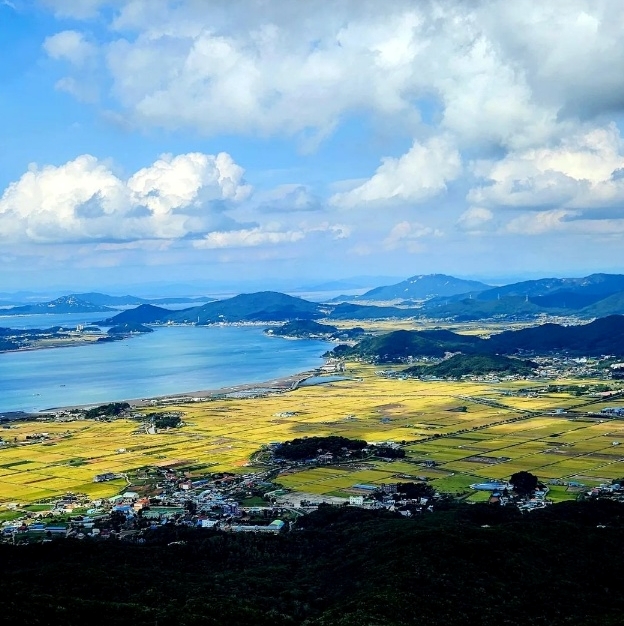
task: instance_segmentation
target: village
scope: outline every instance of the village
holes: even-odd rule
[[[333,460],[323,453],[314,458],[295,463],[285,463],[283,459],[275,459],[264,471],[239,474],[224,472],[211,474],[201,478],[190,478],[188,473],[174,468],[143,468],[131,478],[124,474],[129,488],[111,498],[91,499],[84,495],[69,493],[53,501],[22,507],[14,505],[15,519],[2,522],[0,541],[19,545],[68,538],[83,540],[121,540],[144,544],[147,533],[165,525],[227,532],[244,532],[278,534],[296,529],[297,519],[323,506],[353,507],[397,512],[405,517],[423,515],[446,506],[454,500],[450,495],[438,492],[425,482],[407,482],[412,477],[397,475],[403,482],[376,485],[354,484],[350,498],[321,497],[280,488],[278,475],[291,473],[299,468],[326,465]],[[509,482],[471,484],[473,490],[490,492],[488,503],[493,506],[511,506],[525,512],[549,506],[548,487],[541,483],[528,494],[518,495]],[[624,502],[624,490],[616,481],[588,489],[581,484],[576,485],[580,499],[605,498]],[[121,477],[110,472],[94,476],[93,482],[104,482]],[[392,442],[386,442],[390,450]]]

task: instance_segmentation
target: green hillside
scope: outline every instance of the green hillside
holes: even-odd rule
[[[503,376],[512,375],[528,376],[533,373],[536,365],[530,362],[498,355],[457,354],[437,364],[430,366],[415,366],[405,369],[404,373],[413,376],[433,376],[443,378],[460,378],[464,376],[482,376],[490,374],[494,374]]]
[[[457,334],[447,331],[412,331],[400,330],[378,336],[365,338],[355,346],[351,348],[340,346],[334,350],[333,355],[349,358],[360,358],[380,363],[405,362],[412,358],[425,357],[434,357],[441,358],[448,352],[473,352],[480,351],[483,340],[477,337]]]
[[[178,313],[172,313],[170,317],[175,321],[196,323],[202,325],[223,322],[231,323],[236,322],[257,322],[284,321],[298,319],[314,319],[322,316],[321,308],[318,304],[278,292],[266,291],[249,294],[242,294],[228,299],[213,302]]]
[[[430,626],[615,626],[622,623],[624,596],[619,591],[624,540],[624,506],[615,501],[561,503],[522,516],[515,508],[481,504],[470,505],[435,504],[439,511],[405,518],[398,513],[326,506],[296,522],[298,530],[282,535],[216,532],[171,525],[141,533],[142,544],[135,543],[136,537],[123,540],[60,540],[42,545],[0,545],[0,571],[3,581],[0,609],[5,623],[15,626],[49,625],[80,626],[91,624],[149,626],[408,626],[419,624]]]
[[[441,330],[423,331],[412,331],[402,330],[364,339],[353,347],[339,346],[331,352],[331,356],[362,359],[378,363],[405,362],[411,358],[430,357],[443,357],[447,353],[502,355],[511,355],[521,352],[544,354],[552,352],[562,352],[579,356],[596,356],[609,355],[624,356],[624,316],[614,315],[585,324],[573,326],[564,326],[550,323],[514,331],[506,331],[486,339]]]

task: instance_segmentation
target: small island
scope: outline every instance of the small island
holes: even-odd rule
[[[269,328],[264,331],[267,335],[285,338],[298,338],[320,339],[330,341],[352,341],[361,339],[366,333],[363,328],[357,327],[346,329],[340,329],[332,325],[320,323],[312,320],[295,320],[276,327]]]

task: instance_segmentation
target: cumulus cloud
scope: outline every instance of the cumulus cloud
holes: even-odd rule
[[[83,33],[73,30],[67,30],[58,33],[45,39],[43,45],[44,49],[50,58],[57,60],[64,60],[76,66],[81,66],[91,57],[95,54],[96,50],[95,46],[87,41]]]
[[[624,108],[624,75],[618,70],[624,63],[621,12],[617,2],[605,0],[570,0],[565,3],[536,3],[531,0],[495,0],[414,2],[403,0],[382,4],[372,0],[332,0],[323,4],[243,1],[217,2],[149,0],[41,0],[59,15],[88,19],[106,4],[116,9],[102,14],[110,29],[100,43],[107,58],[108,71],[118,102],[142,123],[170,128],[189,127],[205,133],[240,132],[288,134],[315,131],[322,136],[333,130],[347,114],[368,111],[400,121],[420,116],[422,99],[432,99],[440,110],[439,125],[459,138],[463,144],[490,143],[521,150],[566,134],[575,123]]]
[[[479,232],[489,227],[493,221],[494,215],[492,211],[482,207],[471,207],[460,215],[456,223],[457,229],[467,232]]]
[[[239,202],[248,196],[251,188],[243,181],[243,171],[228,154],[208,155],[200,153],[190,153],[176,156],[165,155],[152,165],[137,172],[125,180],[115,175],[108,165],[89,155],[83,155],[60,166],[32,166],[19,180],[10,184],[0,199],[0,237],[6,241],[58,242],[157,239],[172,239],[200,236],[213,229],[232,224],[232,220],[223,214],[223,206]]]
[[[253,247],[268,244],[290,243],[298,241],[304,238],[305,234],[300,231],[286,231],[282,232],[276,231],[264,230],[259,227],[249,229],[245,229],[229,231],[217,231],[209,233],[202,239],[193,242],[193,246],[197,248],[212,249],[246,247]]]
[[[399,158],[385,158],[373,176],[368,180],[350,191],[336,194],[331,199],[331,203],[339,207],[350,208],[398,201],[402,203],[417,202],[436,195],[446,189],[446,183],[453,180],[461,173],[461,161],[459,153],[447,137],[434,137],[424,143],[415,141],[410,150]]]
[[[404,248],[413,253],[424,251],[423,239],[443,236],[443,232],[438,229],[433,228],[417,222],[412,222],[404,221],[395,225],[390,232],[388,236],[384,239],[383,244],[386,249],[392,250],[400,248]]]
[[[623,144],[618,129],[613,125],[595,129],[562,140],[557,146],[510,153],[501,160],[478,163],[475,167],[475,173],[486,179],[486,183],[471,190],[467,197],[470,202],[491,207],[532,208],[538,210],[554,208],[575,209],[588,209],[615,206],[617,210],[624,199],[624,177],[620,176],[624,168]]]
[[[564,3],[537,3],[532,0],[425,1],[329,0],[325,3],[228,1],[219,2],[152,0],[42,0],[59,15],[88,20],[106,4],[115,8],[99,13],[107,28],[63,31],[45,41],[48,56],[71,64],[73,73],[57,83],[57,87],[85,101],[85,57],[105,59],[93,76],[107,96],[108,116],[133,128],[188,129],[206,135],[294,136],[313,145],[354,117],[389,126],[413,145],[404,155],[383,158],[375,171],[349,171],[346,176],[367,177],[336,188],[328,204],[319,198],[320,192],[305,185],[286,185],[259,198],[246,218],[254,225],[213,225],[212,230],[252,241],[309,234],[308,226],[294,223],[304,214],[330,209],[398,208],[405,225],[386,238],[385,246],[419,245],[418,227],[407,212],[414,205],[443,194],[453,182],[451,193],[469,188],[464,204],[452,207],[456,230],[474,235],[495,232],[522,235],[575,231],[591,219],[595,224],[585,232],[598,233],[617,221],[624,206],[624,151],[617,127],[608,123],[624,111],[624,20],[618,3],[610,0],[570,0]],[[131,190],[125,180],[125,192],[133,198],[128,220],[145,220],[140,211],[169,211],[174,231],[196,234],[208,223],[187,203],[184,225],[173,226],[183,213],[161,197],[161,187]],[[107,194],[82,199],[81,215],[94,214],[101,204],[103,216],[79,219],[105,220]],[[276,230],[255,225],[253,211],[287,220],[286,215],[298,215]],[[378,210],[376,219],[387,231],[389,227]],[[516,211],[512,218],[497,215],[510,209]]]
[[[193,242],[193,246],[197,248],[208,249],[256,247],[268,244],[281,244],[298,242],[311,235],[318,234],[329,234],[331,238],[336,240],[348,238],[351,232],[348,226],[340,224],[332,224],[325,222],[317,225],[301,225],[298,229],[288,230],[281,229],[279,224],[270,224],[263,227],[259,226],[252,228],[234,229],[226,231],[217,231],[208,233],[204,238]]]
[[[574,214],[567,211],[558,209],[536,213],[523,214],[511,220],[507,225],[505,230],[509,233],[528,235],[537,235],[564,229],[564,220]]]

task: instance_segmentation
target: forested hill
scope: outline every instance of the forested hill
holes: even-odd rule
[[[443,358],[447,352],[479,353],[484,351],[484,340],[474,336],[463,335],[443,330],[417,331],[400,330],[373,337],[367,337],[353,347],[337,346],[332,352],[333,356],[349,358],[359,358],[381,363],[403,362],[415,357],[428,357]]]
[[[104,326],[110,325],[113,326],[128,324],[152,324],[158,322],[166,321],[173,312],[171,310],[149,304],[143,304],[135,308],[123,311],[114,316],[98,323]]]
[[[431,376],[443,378],[460,378],[464,376],[482,376],[490,374],[505,376],[513,375],[528,376],[535,370],[536,364],[529,361],[497,355],[457,354],[435,365],[413,366],[404,370],[404,373],[413,376]]]
[[[365,333],[364,329],[360,327],[345,329],[340,329],[331,325],[318,323],[312,320],[295,320],[276,327],[265,329],[266,334],[273,336],[292,338],[320,338],[330,340],[351,340],[361,338]]]
[[[306,300],[278,292],[267,291],[249,294],[243,294],[224,300],[212,302],[205,305],[173,316],[173,320],[195,322],[199,324],[208,324],[220,322],[261,322],[300,319],[314,319],[322,316],[320,305]]]
[[[557,351],[577,355],[592,356],[611,355],[624,356],[624,316],[616,315],[596,320],[588,324],[573,326],[565,326],[554,324],[545,324],[515,331],[507,331],[486,339],[441,330],[423,331],[395,331],[374,337],[366,338],[353,347],[338,346],[332,351],[331,356],[362,359],[380,363],[403,362],[411,358],[428,357],[443,357],[446,353],[481,354],[505,354],[510,355],[522,352],[541,354]]]
[[[210,302],[202,306],[192,307],[181,310],[172,310],[147,304],[123,312],[105,321],[110,324],[133,323],[160,323],[165,322],[203,324],[250,322],[286,321],[300,319],[315,319],[323,316],[323,309],[319,304],[277,292],[268,292],[243,294],[227,299]]]
[[[590,356],[597,356],[609,354],[618,355],[624,355],[624,315],[614,315],[598,319],[588,324],[569,326],[563,326],[555,324],[547,324],[515,331],[508,331],[492,336],[488,341],[490,351],[507,354],[523,351],[538,353],[554,351],[565,351],[572,354],[580,354]]]
[[[624,505],[608,501],[557,504],[522,516],[515,508],[486,505],[447,505],[447,509],[406,520],[398,514],[350,508],[323,507],[298,521],[298,530],[279,536],[248,533],[221,533],[171,525],[146,534],[144,546],[117,541],[61,540],[46,544],[20,546],[0,545],[0,571],[3,582],[0,610],[6,625],[57,624],[72,626],[105,623],[109,626],[244,626],[408,626],[419,623],[429,626],[615,626],[623,623],[624,595],[620,592],[621,566],[624,555]]]

